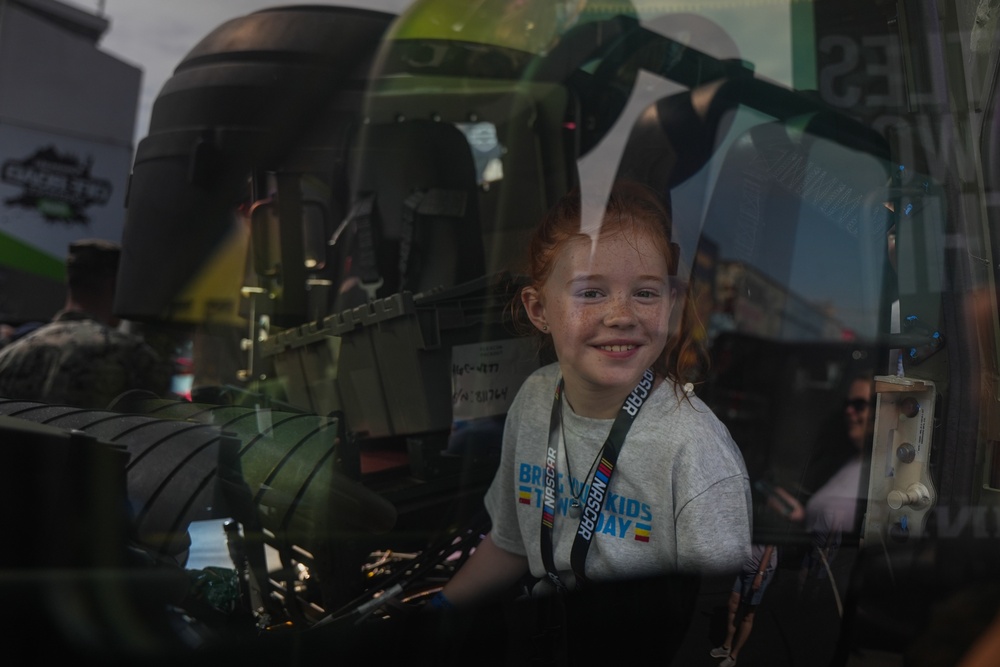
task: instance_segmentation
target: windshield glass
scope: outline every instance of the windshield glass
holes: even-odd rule
[[[13,453],[7,487],[17,548],[2,572],[15,609],[50,637],[54,657],[284,661],[295,650],[308,663],[348,649],[375,659],[564,664],[621,659],[623,637],[655,638],[667,664],[973,665],[998,608],[995,515],[1000,504],[996,183],[1000,168],[997,20],[987,4],[724,0],[698,2],[417,0],[386,12],[327,3],[273,7],[206,26],[156,98],[147,135],[134,148],[122,232],[52,236],[27,223],[57,207],[57,191],[95,180],[55,152],[4,157],[1,267],[0,434]],[[0,37],[35,20],[18,2],[0,20]],[[46,256],[52,243],[67,247],[65,259]]]

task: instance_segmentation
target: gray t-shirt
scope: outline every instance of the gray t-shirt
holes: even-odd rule
[[[738,572],[751,550],[751,495],[744,460],[726,428],[700,399],[692,395],[688,401],[671,381],[665,381],[650,395],[632,425],[619,456],[594,533],[586,563],[587,579],[604,581],[679,572],[717,573]],[[545,484],[545,466],[552,401],[560,375],[557,363],[536,370],[522,385],[508,413],[500,467],[484,500],[492,521],[492,539],[503,550],[527,557],[533,577],[546,576],[540,550],[542,502]],[[580,521],[567,515],[568,503],[592,478],[592,467],[614,420],[579,417],[563,402],[564,443],[557,454],[557,493],[553,540],[556,567],[566,585],[571,586],[570,551]],[[566,452],[571,458],[567,477]]]

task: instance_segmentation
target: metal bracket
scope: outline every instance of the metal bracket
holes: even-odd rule
[[[875,383],[877,402],[866,515],[863,533],[865,540],[875,543],[903,542],[923,534],[927,515],[937,498],[929,467],[933,429],[936,389],[932,381],[892,376],[876,376]]]

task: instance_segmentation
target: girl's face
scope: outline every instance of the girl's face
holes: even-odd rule
[[[601,238],[593,248],[589,238],[573,238],[562,247],[545,282],[539,289],[526,288],[522,295],[527,314],[536,327],[551,334],[565,382],[567,396],[572,402],[575,396],[606,396],[620,402],[636,385],[644,372],[662,353],[668,338],[668,324],[675,294],[670,286],[667,262],[645,233],[616,234]],[[620,404],[612,404],[609,409],[617,412]]]

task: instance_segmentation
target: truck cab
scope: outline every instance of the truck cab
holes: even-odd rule
[[[544,212],[571,187],[600,202],[617,178],[642,181],[656,192],[673,218],[683,292],[700,317],[699,337],[710,361],[694,390],[724,424],[740,449],[753,488],[753,542],[777,548],[779,564],[744,652],[747,660],[796,665],[962,664],[989,633],[997,608],[995,507],[998,501],[996,182],[998,173],[997,22],[988,8],[971,2],[703,3],[694,8],[647,2],[458,2],[418,0],[399,15],[328,5],[275,6],[214,27],[183,59],[161,91],[132,166],[116,309],[121,316],[190,340],[194,380],[189,397],[129,396],[109,411],[84,415],[9,398],[0,408],[11,420],[88,433],[127,454],[122,479],[139,530],[128,546],[184,569],[192,524],[223,520],[236,583],[226,610],[206,612],[203,588],[169,601],[201,635],[202,655],[277,656],[296,645],[311,659],[348,645],[391,660],[431,653],[457,663],[497,648],[489,661],[507,665],[528,650],[510,616],[538,612],[512,591],[495,605],[468,615],[426,613],[424,604],[468,557],[490,526],[481,501],[497,470],[506,411],[524,378],[553,359],[516,321],[527,239]],[[700,664],[721,638],[732,576],[681,581],[668,577],[595,587],[584,606],[628,605],[666,618],[664,641],[674,664]],[[835,480],[849,490],[851,522],[821,543],[804,518]],[[858,448],[847,445],[845,419],[863,410],[865,434]],[[871,389],[863,405],[845,399],[858,377]],[[162,643],[184,656],[191,647],[167,630]],[[692,606],[677,610],[665,601],[692,589]],[[567,627],[562,641],[584,640]]]

